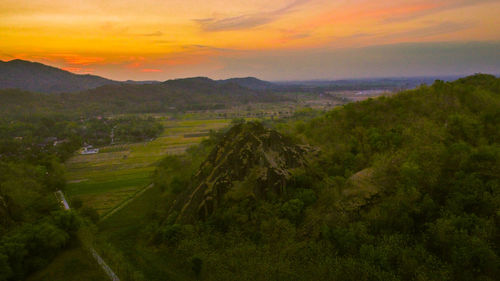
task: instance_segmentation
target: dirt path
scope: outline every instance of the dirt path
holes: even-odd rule
[[[140,196],[146,191],[153,187],[153,184],[150,184],[138,192],[136,193],[131,197],[121,203],[110,212],[104,215],[100,220],[100,222],[104,221],[115,213],[120,210],[131,202],[135,199]]]
[[[94,248],[90,247],[89,250],[96,261],[101,267],[112,281],[121,281],[118,277],[112,270],[105,262],[100,255],[96,252]],[[63,206],[65,210],[70,210],[70,207],[64,195],[61,190],[59,190],[55,192],[55,194],[59,201]]]

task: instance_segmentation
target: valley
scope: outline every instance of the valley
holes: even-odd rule
[[[270,84],[253,79],[213,80],[198,77],[153,84],[106,85],[70,96],[34,93],[17,90],[0,90],[0,107],[6,111],[0,120],[0,209],[1,219],[0,274],[7,274],[9,280],[105,280],[109,278],[99,265],[105,263],[121,281],[200,280],[276,280],[471,280],[473,271],[488,280],[497,273],[499,259],[494,246],[496,242],[499,161],[498,108],[499,78],[479,74],[448,82],[437,80],[433,84],[402,91],[391,88],[344,84],[313,87]],[[57,190],[63,190],[69,203],[63,210]],[[244,88],[235,81],[258,89]]]
[[[158,138],[142,143],[120,144],[116,145],[99,147],[100,153],[92,155],[77,155],[69,159],[66,163],[67,176],[68,184],[66,188],[70,200],[81,200],[84,206],[91,206],[102,216],[124,201],[150,184],[152,174],[155,169],[156,163],[166,155],[181,154],[191,146],[199,143],[210,130],[217,130],[228,125],[229,121],[224,119],[171,121],[167,116],[155,116],[164,126],[165,130]]]
[[[500,274],[500,16],[500,1],[442,0],[327,1],[323,0],[182,1],[134,0],[121,1],[0,0],[0,281],[498,281]]]

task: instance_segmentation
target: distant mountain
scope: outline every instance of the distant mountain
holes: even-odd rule
[[[49,112],[89,115],[102,114],[161,112],[180,112],[192,110],[211,110],[228,108],[235,105],[242,105],[250,103],[268,103],[286,101],[291,100],[286,96],[268,91],[253,90],[234,83],[223,83],[202,77],[171,80],[160,83],[141,84],[119,83],[114,83],[75,93],[58,93],[50,95],[25,91],[16,89],[0,90],[0,111],[8,115],[19,115],[42,114]]]
[[[403,77],[381,78],[348,79],[338,80],[315,80],[293,81],[286,81],[274,82],[275,90],[286,92],[318,92],[341,91],[350,91],[373,90],[375,89],[380,90],[396,91],[416,88],[417,87],[423,84],[432,85],[436,80],[451,81],[461,78],[458,76],[430,76],[426,77]]]
[[[156,84],[161,83],[160,81],[152,80],[137,81],[131,80],[128,80],[124,81],[124,83],[129,84]]]
[[[17,59],[5,62],[0,60],[0,89],[14,88],[36,92],[51,93],[76,92],[94,88],[105,85],[112,84],[119,84],[120,82],[107,79],[93,75],[79,75],[57,68],[45,65],[40,63],[26,61]]]
[[[73,101],[76,103],[83,100],[87,105],[95,103],[94,108],[104,108],[105,103],[107,110],[115,112],[156,112],[176,110],[194,110],[217,109],[225,108],[232,105],[266,102],[276,102],[288,100],[288,98],[278,94],[250,89],[235,83],[223,83],[204,77],[189,78],[170,80],[160,83],[150,84],[130,84],[108,85],[103,86],[82,92],[76,95],[72,94],[64,95],[64,99],[68,102]]]
[[[253,90],[270,90],[276,88],[276,85],[270,82],[265,81],[258,79],[254,77],[238,78],[232,78],[224,80],[213,80],[209,78],[205,77],[191,77],[193,78],[188,78],[169,80],[165,81],[164,84],[173,85],[181,85],[186,86],[188,83],[190,86],[197,85],[201,85],[214,84],[216,83],[221,85],[234,84],[246,88]]]
[[[97,88],[104,85],[135,84],[158,84],[162,83],[158,81],[136,81],[128,80],[124,82],[116,81],[93,75],[85,74],[86,75],[75,74],[64,70],[39,63],[16,59],[5,62],[0,60],[0,89],[18,89],[28,91],[46,93],[67,93],[78,92]],[[167,85],[177,85],[178,87],[193,86],[200,83],[225,84],[236,84],[243,87],[254,90],[269,90],[277,87],[272,83],[252,77],[240,78],[234,78],[216,81],[203,77],[181,79],[164,81],[163,83]]]
[[[223,80],[219,80],[218,82],[223,84],[230,83],[234,83],[247,88],[255,90],[269,90],[277,88],[277,85],[273,84],[273,83],[261,80],[254,77],[247,77],[245,78],[234,78]]]

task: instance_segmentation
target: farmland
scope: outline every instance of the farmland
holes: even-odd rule
[[[104,215],[115,207],[121,202],[129,198],[149,184],[151,174],[155,168],[155,163],[166,155],[183,153],[187,148],[200,142],[210,130],[216,130],[229,125],[229,120],[222,119],[200,120],[170,120],[163,116],[155,116],[161,119],[165,129],[161,136],[153,140],[140,143],[122,144],[100,147],[100,153],[91,155],[76,155],[68,160],[66,164],[67,176],[67,183],[66,192],[71,200],[81,200],[84,206],[89,206],[95,209],[100,215]]]

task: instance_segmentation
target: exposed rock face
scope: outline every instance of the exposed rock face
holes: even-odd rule
[[[251,192],[258,198],[265,198],[269,191],[279,195],[286,192],[285,187],[286,180],[290,177],[290,169],[305,165],[305,154],[311,150],[309,147],[296,145],[290,140],[274,130],[266,129],[261,123],[251,123],[236,125],[227,132],[220,143],[216,146],[207,159],[201,166],[195,177],[196,185],[189,196],[183,203],[179,213],[178,221],[188,221],[209,216],[222,202],[224,195],[233,188],[235,182],[245,180],[251,173],[256,182]]]

